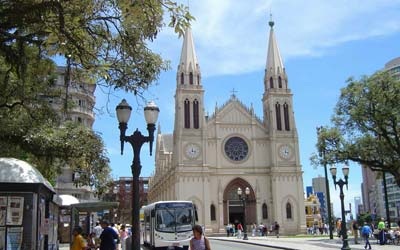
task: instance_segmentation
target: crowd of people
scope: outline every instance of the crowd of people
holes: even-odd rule
[[[131,233],[127,229],[125,225],[116,224],[112,223],[111,224],[107,221],[103,221],[101,222],[97,222],[91,233],[88,235],[82,232],[82,227],[77,227],[73,229],[73,239],[71,247],[71,250],[108,250],[112,249],[119,250],[126,250],[126,241]]]
[[[279,223],[275,221],[275,222],[270,225],[270,227],[263,223],[261,223],[258,225],[255,223],[252,224],[251,229],[251,236],[266,236],[272,234],[274,234],[278,239],[279,237],[279,231],[280,227]],[[243,229],[243,225],[239,222],[235,223],[230,223],[226,225],[226,229],[227,237],[233,236],[238,238],[242,238]]]

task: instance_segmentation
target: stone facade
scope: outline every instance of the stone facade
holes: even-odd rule
[[[288,86],[287,78],[276,41],[273,28],[274,23],[270,22],[271,27],[264,85],[265,89],[262,100],[263,106],[263,119],[258,118],[252,107],[245,106],[234,94],[221,106],[216,108],[211,116],[204,115],[204,90],[201,83],[201,74],[195,51],[191,30],[187,30],[184,39],[180,63],[178,67],[175,100],[175,121],[173,134],[162,134],[159,126],[156,145],[156,165],[154,173],[149,182],[149,202],[164,200],[192,200],[196,206],[200,224],[204,225],[207,232],[225,232],[225,224],[243,222],[243,209],[236,190],[250,188],[246,206],[246,224],[263,223],[270,225],[276,221],[280,224],[282,234],[294,234],[306,231],[302,171],[300,163],[298,138],[292,103],[292,94]]]

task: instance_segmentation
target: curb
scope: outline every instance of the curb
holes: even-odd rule
[[[239,243],[244,244],[260,246],[268,247],[273,248],[287,250],[299,250],[301,249],[290,248],[286,247],[278,246],[271,245],[258,243],[246,241],[242,241],[234,240],[225,239],[209,237],[210,239],[215,240],[231,242]]]

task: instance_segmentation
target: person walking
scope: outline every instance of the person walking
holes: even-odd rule
[[[126,250],[126,240],[128,237],[128,231],[127,233],[126,227],[125,225],[121,225],[119,233],[121,245],[121,249],[124,250]]]
[[[190,241],[190,249],[193,250],[211,250],[210,243],[208,239],[203,234],[203,230],[201,226],[200,225],[196,225],[194,226],[193,227],[193,237]]]
[[[354,239],[354,244],[359,244],[358,242],[358,238],[359,226],[357,222],[357,221],[354,220],[352,224],[352,227]]]
[[[109,223],[106,221],[102,221],[101,224],[101,228],[102,226],[103,230],[100,236],[100,250],[116,250],[116,243],[118,239],[118,235],[115,231],[115,230],[110,227],[109,228]]]
[[[384,218],[381,218],[381,219],[378,224],[379,236],[379,241],[380,245],[384,245],[386,240],[385,237],[385,225]]]
[[[70,249],[73,250],[85,250],[87,245],[86,242],[86,241],[82,235],[82,228],[80,227],[75,227],[73,231],[73,242]]]
[[[276,237],[279,238],[279,234],[280,226],[276,220],[275,222],[274,228],[276,235]]]
[[[365,242],[364,250],[365,248],[366,250],[368,245],[370,247],[367,249],[371,249],[371,245],[369,241],[369,238],[372,233],[372,231],[368,224],[366,223],[368,222],[364,222],[364,224],[361,230],[362,237],[364,238]]]
[[[240,239],[241,238],[242,230],[243,232],[243,227],[241,223],[239,221],[239,224],[237,226],[237,238]]]
[[[93,229],[94,234],[95,232],[95,243],[97,247],[100,243],[100,236],[103,230],[100,224],[100,222],[96,222],[96,226]]]

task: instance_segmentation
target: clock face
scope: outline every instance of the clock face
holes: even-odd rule
[[[186,146],[185,152],[187,157],[191,159],[193,159],[197,158],[200,154],[200,146],[198,144],[190,143]]]
[[[249,152],[249,148],[248,145],[245,140],[239,137],[230,137],[226,142],[224,146],[224,150],[227,157],[232,160],[237,162],[240,161],[244,160],[247,156]]]
[[[281,158],[285,159],[289,159],[290,158],[292,153],[291,151],[291,147],[288,145],[284,145],[280,146],[279,150],[279,154]]]

